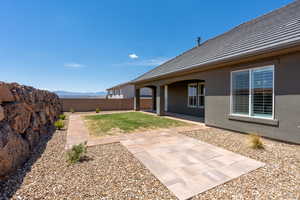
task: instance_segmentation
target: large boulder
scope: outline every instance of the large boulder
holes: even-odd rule
[[[7,84],[9,83],[0,82],[0,178],[5,176],[19,167],[29,158],[31,152],[40,141],[42,134],[50,134],[51,127],[61,112],[62,106],[57,95],[47,91],[35,89],[36,88],[20,85],[16,83]]]

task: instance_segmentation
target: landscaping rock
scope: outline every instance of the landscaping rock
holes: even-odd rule
[[[5,102],[10,102],[14,101],[14,98],[12,94],[7,86],[4,82],[0,82],[0,103]]]
[[[4,110],[2,106],[0,106],[0,121],[2,121],[5,117]]]
[[[58,116],[61,112],[62,108],[60,101],[57,95],[47,91],[35,89],[36,88],[21,85],[14,83],[8,84],[0,81],[0,158],[0,179],[16,169],[24,163],[29,157],[31,152],[40,141],[40,135],[50,133],[51,127],[55,120],[57,120]]]
[[[66,161],[65,144],[67,134],[67,130],[61,130],[53,134],[51,140],[46,139],[47,145],[40,145],[40,150],[28,160],[25,165],[6,181],[0,181],[0,200],[27,200],[35,199],[52,200],[70,199],[83,200],[147,200],[151,199],[156,200],[178,200],[169,190],[124,147],[117,143],[89,147],[86,154],[87,158],[86,160],[70,166]],[[266,166],[226,183],[211,189],[192,198],[192,200],[215,200],[219,199],[224,200],[277,199],[294,200],[299,199],[300,183],[300,159],[299,154],[300,150],[300,146],[264,139],[265,150],[256,150],[248,147],[245,143],[248,135],[212,128],[202,127],[198,130],[183,130],[182,134],[192,137],[237,153],[260,161],[266,163]],[[41,133],[40,141],[44,141]],[[65,124],[68,125],[67,119]]]
[[[27,141],[22,138],[22,136],[14,132],[13,131],[8,124],[3,123],[1,124],[0,133],[0,178],[2,178],[6,175],[12,171],[16,169],[16,167],[21,165],[25,162],[29,155],[29,146]]]

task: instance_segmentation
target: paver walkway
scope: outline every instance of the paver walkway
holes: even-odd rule
[[[205,191],[256,169],[265,165],[264,164],[254,160],[200,141],[192,138],[169,131],[166,131],[149,134],[143,134],[135,135],[128,139],[120,142],[139,160],[172,192],[181,200],[187,199]]]
[[[88,131],[85,125],[84,126],[84,122],[81,118],[81,115],[77,114],[73,114],[69,116],[69,121],[67,133],[66,149],[68,149],[72,148],[73,145],[75,145],[86,142],[88,141],[89,135]]]

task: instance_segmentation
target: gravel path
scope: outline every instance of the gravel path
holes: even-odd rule
[[[68,199],[72,200],[87,199],[100,199],[104,200],[113,199],[121,200],[122,199],[176,199],[159,181],[120,144],[101,145],[88,148],[88,156],[91,160],[71,166],[66,165],[64,148],[66,135],[66,131],[57,131],[52,138],[47,144],[46,149],[42,144],[39,152],[13,177],[8,182],[0,183],[0,199],[4,199],[12,193],[12,199],[49,199],[53,200],[58,199]],[[184,134],[241,154],[266,163],[266,166],[232,181],[214,188],[193,198],[193,200],[200,199],[299,199],[300,195],[300,159],[299,155],[300,151],[300,146],[277,142],[265,139],[266,150],[253,150],[245,146],[246,136],[242,134],[230,132],[222,130],[210,128],[199,131],[186,132]]]

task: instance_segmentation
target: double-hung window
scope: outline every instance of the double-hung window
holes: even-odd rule
[[[266,67],[256,68],[232,72],[231,77],[231,114],[248,116],[251,117],[274,118],[274,66],[268,66]]]
[[[192,83],[188,84],[188,107],[194,107],[192,108],[200,107],[200,108],[204,107],[205,91],[205,87],[204,83],[200,82]]]
[[[197,83],[190,83],[192,84],[188,84],[188,106],[191,107],[197,107]]]
[[[205,90],[204,83],[199,83],[198,86],[198,106],[200,107],[204,107],[205,95]]]

